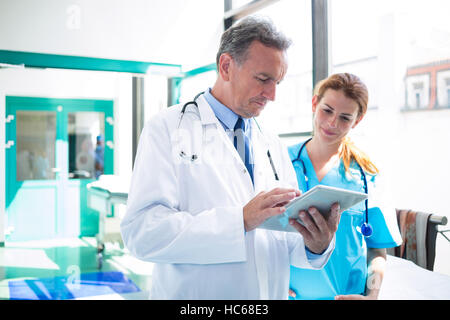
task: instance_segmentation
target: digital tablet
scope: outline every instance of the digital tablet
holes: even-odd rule
[[[322,185],[317,185],[299,197],[296,198],[286,205],[286,211],[280,215],[274,216],[268,219],[259,226],[261,228],[273,230],[292,232],[297,232],[297,230],[289,224],[289,218],[294,218],[301,223],[302,222],[298,215],[299,211],[306,210],[311,207],[316,207],[327,220],[329,215],[331,206],[338,201],[340,205],[341,212],[346,210],[364,200],[367,199],[367,194],[350,190]]]

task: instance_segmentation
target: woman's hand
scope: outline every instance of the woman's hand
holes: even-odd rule
[[[372,296],[368,295],[368,296],[352,294],[350,295],[341,295],[335,296],[335,300],[376,300],[379,298],[376,296]]]

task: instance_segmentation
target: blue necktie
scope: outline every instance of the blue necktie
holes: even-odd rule
[[[245,132],[245,124],[242,118],[240,116],[234,128],[234,145],[245,165],[250,175],[253,184],[253,169],[254,165],[252,160],[252,156],[250,148],[250,141]]]

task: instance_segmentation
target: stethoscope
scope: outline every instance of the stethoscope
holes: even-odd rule
[[[362,235],[367,238],[373,235],[373,229],[368,220],[368,199],[366,199],[365,202],[365,220],[360,227]],[[307,192],[309,189],[309,184],[307,175],[306,171],[306,167],[303,161],[300,157],[303,150],[306,145],[312,138],[309,138],[301,147],[297,155],[296,159],[292,160],[293,165],[295,161],[297,161],[301,163],[305,180]],[[360,171],[362,177],[364,182],[364,190],[367,195],[368,195],[368,186],[366,176],[362,167],[358,164]]]
[[[189,101],[183,105],[182,110],[181,108],[180,116],[178,124],[177,129],[179,129],[184,115],[187,107],[192,104],[193,105],[198,108],[198,105],[196,101],[198,97],[204,93],[205,92],[201,92],[196,95],[192,101]],[[270,153],[269,148],[267,151],[267,156],[276,181],[279,181],[279,177]],[[198,156],[195,152],[190,155],[186,154],[182,149],[179,154],[180,158],[187,159],[193,162],[197,160]],[[257,121],[253,118],[260,132],[262,133],[262,131]]]

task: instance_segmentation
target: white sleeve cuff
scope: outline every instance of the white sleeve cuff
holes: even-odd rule
[[[307,253],[308,260],[313,269],[320,269],[324,267],[325,266],[334,250],[335,246],[335,235],[334,235],[327,249],[321,254],[315,254],[310,252],[305,248],[305,249]]]

